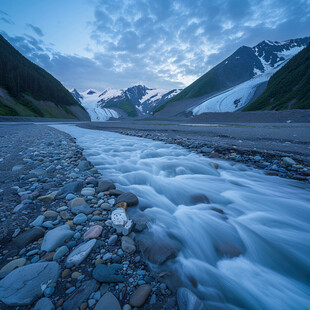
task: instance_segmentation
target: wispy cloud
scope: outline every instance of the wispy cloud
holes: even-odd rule
[[[45,36],[44,35],[43,31],[38,27],[28,23],[29,24],[26,24],[28,28],[29,28],[37,35],[41,37]]]

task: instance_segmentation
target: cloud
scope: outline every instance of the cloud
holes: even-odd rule
[[[282,40],[310,35],[310,0],[304,0],[273,0],[215,0],[211,1],[195,0],[158,0],[154,1],[140,0],[94,0],[94,20],[88,23],[93,46],[84,46],[93,57],[84,57],[77,55],[65,55],[57,52],[57,46],[52,47],[42,40],[42,31],[37,27],[27,24],[41,38],[37,39],[28,35],[9,37],[9,41],[27,57],[47,70],[68,87],[75,87],[80,90],[91,88],[103,89],[107,87],[124,88],[141,82],[149,87],[170,88],[183,88],[227,57],[242,45],[253,46],[263,40]],[[33,28],[38,28],[41,35]]]
[[[34,33],[35,31],[35,34],[41,37],[45,36],[44,35],[43,31],[38,27],[28,23],[28,24],[25,25],[32,30]]]

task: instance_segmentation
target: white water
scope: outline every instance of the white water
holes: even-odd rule
[[[150,140],[107,132],[82,129],[71,125],[55,125],[54,127],[68,133],[77,138],[77,142],[85,149],[84,154],[104,176],[114,181],[120,189],[134,192],[140,198],[140,206],[150,206],[144,212],[155,220],[151,228],[159,238],[169,238],[177,240],[183,245],[181,251],[176,259],[170,262],[183,279],[185,285],[204,301],[209,309],[244,309],[297,310],[310,309],[310,187],[304,183],[264,175],[262,171],[252,169],[238,164],[218,160],[219,170],[214,169],[212,165],[213,160],[192,153],[178,146]],[[191,198],[195,194],[204,194],[210,199],[211,204],[193,204]],[[220,255],[221,249],[231,252],[235,249],[243,249],[244,254],[231,258]],[[211,210],[213,206],[225,211],[225,216]],[[197,289],[193,287],[188,278],[194,278],[198,283]]]

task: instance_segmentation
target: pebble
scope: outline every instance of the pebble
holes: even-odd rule
[[[88,219],[86,215],[82,213],[81,213],[77,215],[76,215],[73,220],[73,223],[76,224],[81,224],[87,221]]]
[[[140,286],[139,286],[130,298],[129,303],[131,306],[136,307],[141,307],[146,301],[148,297],[152,290],[152,288],[150,285],[144,284]]]
[[[86,239],[92,239],[97,238],[101,235],[103,228],[102,226],[98,225],[93,225],[95,226],[91,226],[84,234],[83,238]]]

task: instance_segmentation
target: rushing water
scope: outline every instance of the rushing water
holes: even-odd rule
[[[115,133],[83,129],[70,125],[57,125],[53,127],[64,131],[77,138],[77,142],[85,149],[84,154],[104,176],[114,181],[119,189],[133,192],[139,197],[140,205],[148,216],[154,220],[150,229],[160,238],[168,238],[176,240],[182,245],[178,257],[170,262],[178,272],[185,285],[204,301],[208,309],[283,309],[293,310],[310,309],[310,187],[300,182],[263,175],[262,171],[249,168],[243,165],[218,160],[219,169],[215,169],[212,160],[190,152],[178,146],[135,137],[125,136]],[[200,194],[207,196],[211,203],[197,203]],[[193,279],[199,284],[193,286]],[[214,211],[223,210],[224,214]]]

